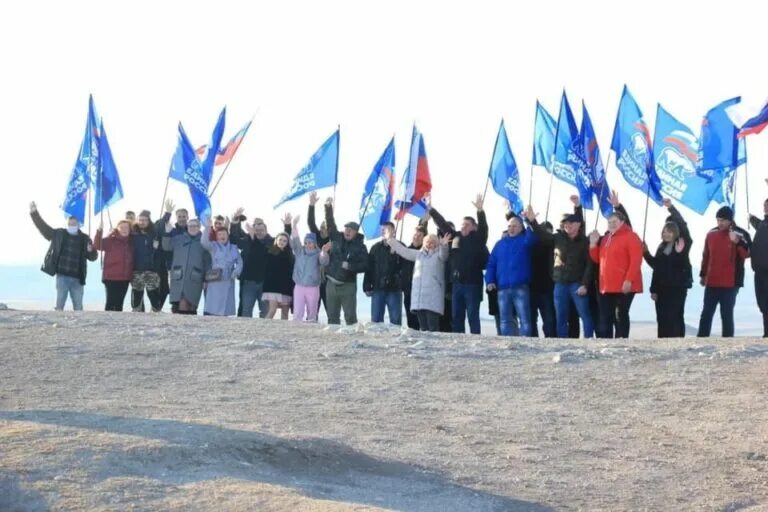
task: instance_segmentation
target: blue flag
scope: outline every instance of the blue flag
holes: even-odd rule
[[[650,133],[641,111],[625,84],[622,94],[615,124],[611,148],[616,153],[616,165],[627,182],[633,187],[645,193],[655,202],[660,205],[662,201],[660,193],[661,185],[654,168]]]
[[[574,141],[578,136],[578,131],[565,91],[563,91],[561,101],[560,109],[555,134],[555,148],[552,165],[552,171],[557,178],[571,185],[576,186],[576,176],[572,165],[569,161],[569,155]]]
[[[737,147],[737,167],[729,167],[722,169],[717,172],[715,177],[718,185],[712,200],[720,204],[730,206],[735,213],[736,209],[736,192],[735,188],[736,184],[736,174],[739,166],[744,164],[747,160],[746,147],[746,143],[744,139],[739,139]],[[714,171],[702,171],[706,174]]]
[[[659,103],[657,111],[653,145],[656,171],[661,183],[664,194],[700,214],[704,214],[710,203],[719,185],[719,181],[703,178],[697,171],[699,160],[699,141],[690,129],[672,116]]]
[[[67,184],[64,201],[61,206],[62,210],[69,216],[74,216],[82,225],[85,220],[87,192],[92,183],[92,179],[97,175],[100,163],[99,154],[99,136],[93,99],[90,95],[87,120],[85,132],[76,161]]]
[[[98,214],[105,208],[109,207],[124,197],[118,172],[112,154],[102,120],[100,127],[99,150],[100,164],[96,179],[94,183],[94,214]]]
[[[374,167],[366,183],[360,206],[360,225],[366,239],[372,239],[380,236],[380,225],[391,220],[395,186],[395,177],[394,173],[395,163],[395,142],[393,137]]]
[[[597,196],[601,213],[606,217],[614,210],[609,200],[610,190],[606,180],[605,171],[593,126],[584,102],[581,103],[583,112],[581,128],[577,137],[573,142],[569,158],[576,176],[576,185],[579,193],[582,206],[587,209],[593,209],[593,195]]]
[[[708,111],[702,122],[700,140],[701,144],[700,153],[700,169],[704,171],[714,169],[734,168],[745,162],[739,162],[739,145],[737,139],[739,130],[727,114],[726,109],[740,102],[740,97],[734,97],[719,104]]]
[[[308,192],[322,188],[334,186],[337,182],[339,147],[340,129],[336,130],[321,146],[312,156],[306,166],[296,175],[290,188],[274,206],[275,209],[286,202],[297,198]]]
[[[555,141],[556,121],[537,100],[536,107],[536,111],[534,135],[532,165],[543,166],[551,173],[552,168],[552,156],[555,151]]]
[[[509,143],[503,120],[502,119],[499,129],[489,170],[489,178],[493,186],[494,191],[505,199],[509,201],[511,211],[516,214],[520,214],[524,208],[522,200],[520,196],[520,178],[518,168]]]

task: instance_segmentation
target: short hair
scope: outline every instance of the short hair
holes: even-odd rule
[[[390,221],[387,221],[383,223],[382,222],[381,227],[388,227],[394,230],[395,228],[395,224]]]
[[[225,232],[229,234],[229,233],[228,229],[224,227],[219,227],[221,228],[215,229],[215,231],[216,233],[221,232]]]
[[[612,216],[616,218],[622,222],[626,222],[627,220],[626,216],[621,212],[616,210],[615,210],[608,216],[609,220]]]
[[[477,224],[476,219],[470,216],[467,216],[462,219],[469,222],[474,226],[478,225]]]
[[[126,210],[125,216],[127,217],[131,216],[135,216],[136,215],[134,211],[128,210],[127,212]]]
[[[214,217],[214,221],[225,221],[225,217],[221,215],[217,215]]]
[[[180,208],[175,211],[176,215],[183,213],[188,214],[188,210],[184,208]]]
[[[416,232],[419,232],[426,236],[428,235],[428,231],[426,227],[420,224],[415,229]]]
[[[196,224],[200,227],[201,223],[200,219],[196,218],[194,218],[189,220],[187,225]]]

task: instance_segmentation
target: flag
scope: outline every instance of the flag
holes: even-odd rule
[[[660,193],[661,185],[654,168],[650,133],[641,111],[625,84],[622,94],[615,124],[611,148],[616,153],[616,165],[627,182],[633,187],[644,192],[655,202],[660,205],[662,201]]]
[[[99,166],[99,136],[93,99],[90,95],[85,133],[80,148],[77,159],[69,178],[66,189],[65,198],[61,206],[62,210],[69,216],[75,217],[81,224],[85,222],[87,191],[98,172]]]
[[[678,201],[689,208],[700,214],[704,214],[710,203],[719,185],[717,181],[705,178],[698,172],[699,156],[699,141],[691,130],[671,115],[659,104],[657,110],[653,147],[654,149],[655,169],[665,195]]]
[[[394,167],[395,163],[395,142],[393,137],[375,165],[366,183],[360,206],[360,225],[366,239],[372,239],[380,236],[380,226],[391,219],[395,185]]]
[[[188,186],[194,204],[195,212],[201,223],[205,224],[211,215],[211,207],[208,192],[212,174],[216,152],[208,151],[204,159],[200,160],[181,123],[178,124],[178,143],[177,153],[174,157],[174,162],[184,167],[184,179]],[[211,136],[209,147],[218,147],[222,138],[225,124],[226,108],[224,108],[220,114]]]
[[[321,146],[312,156],[306,166],[296,175],[290,188],[273,208],[276,208],[286,202],[297,198],[311,191],[327,187],[334,186],[337,182],[339,147],[340,129],[337,129]]]
[[[109,207],[124,197],[118,172],[112,154],[102,120],[100,127],[99,148],[100,164],[94,184],[94,215],[98,214],[105,208]]]
[[[746,143],[744,139],[739,139],[737,147],[737,162],[738,166],[734,167],[729,167],[722,169],[715,176],[718,186],[712,200],[719,204],[726,205],[732,208],[734,212],[736,211],[735,196],[736,192],[735,188],[736,180],[736,174],[739,166],[743,165],[747,161],[746,147]]]
[[[250,125],[250,120],[224,147],[218,148],[216,153],[214,167],[220,165],[220,162],[227,163],[234,155]],[[169,178],[186,184],[185,173],[187,168],[177,145],[177,151],[174,153],[169,170]],[[209,154],[209,144],[204,144],[195,150],[196,157],[202,162]],[[220,123],[225,123],[225,114],[226,108],[222,110],[224,117],[219,119]],[[228,158],[224,161],[225,152],[228,154]],[[220,127],[223,131],[224,124]],[[212,168],[211,174],[214,172]]]
[[[399,208],[395,219],[402,220],[407,212],[418,217],[424,216],[427,211],[424,198],[431,190],[432,186],[428,163],[423,136],[414,123],[408,164],[401,179],[399,196],[403,198],[394,204]]]
[[[524,207],[523,202],[520,196],[520,178],[518,168],[509,143],[503,120],[502,119],[499,129],[489,170],[489,179],[493,186],[494,191],[509,202],[511,211],[517,214],[521,213]]]
[[[555,151],[555,137],[556,123],[554,119],[537,100],[536,107],[536,115],[535,120],[533,150],[532,165],[543,166],[551,173],[552,168],[552,156]]]
[[[737,136],[740,138],[747,136],[747,135],[758,134],[768,125],[768,103],[767,101],[758,114],[747,121],[743,124]]]
[[[574,169],[571,163],[569,163],[569,155],[574,141],[578,136],[578,131],[565,91],[563,91],[561,101],[560,110],[555,132],[555,145],[552,163],[552,171],[557,178],[571,185],[576,186],[576,177]]]
[[[569,155],[569,159],[575,172],[577,189],[578,189],[582,206],[587,209],[593,209],[593,195],[597,196],[601,212],[606,218],[614,210],[609,200],[610,190],[606,180],[605,170],[593,126],[584,102],[582,102],[582,121],[578,136],[574,139]]]
[[[735,97],[720,103],[708,111],[701,124],[699,167],[702,171],[736,167],[744,162],[739,162],[739,145],[737,139],[738,129],[729,116],[727,110],[740,102],[740,97]]]
[[[231,161],[250,127],[252,121],[248,121],[226,144],[218,149],[217,155],[215,161],[215,166],[217,167],[228,164]],[[196,149],[196,154],[201,158],[205,155],[208,149],[208,145],[202,145]]]

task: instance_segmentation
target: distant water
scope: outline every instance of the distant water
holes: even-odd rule
[[[44,310],[52,310],[55,302],[55,290],[54,279],[40,271],[38,266],[0,266],[0,301],[15,309]],[[742,336],[758,336],[762,334],[762,320],[755,301],[752,273],[748,270],[745,286],[739,293],[735,310],[736,334]],[[84,307],[89,310],[102,310],[104,305],[104,289],[100,280],[101,272],[100,263],[89,263],[87,282],[84,297]],[[655,309],[648,292],[636,297],[631,310],[632,321],[645,324],[655,323]],[[703,288],[696,285],[689,292],[686,309],[686,323],[690,326],[697,326],[703,300]],[[359,290],[358,297],[358,311],[360,320],[368,320],[370,316],[370,300]],[[485,299],[481,306],[481,312],[484,322],[490,328],[483,327],[483,332],[494,332],[492,318],[488,314],[488,305]],[[713,335],[717,335],[721,332],[719,316],[717,313],[713,322]],[[646,274],[643,279],[646,284],[650,283],[650,274]],[[126,309],[130,311],[130,305],[127,298]]]

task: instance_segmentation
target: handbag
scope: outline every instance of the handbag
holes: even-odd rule
[[[223,274],[223,270],[220,268],[213,268],[205,273],[204,280],[206,282],[210,282],[221,281]]]

